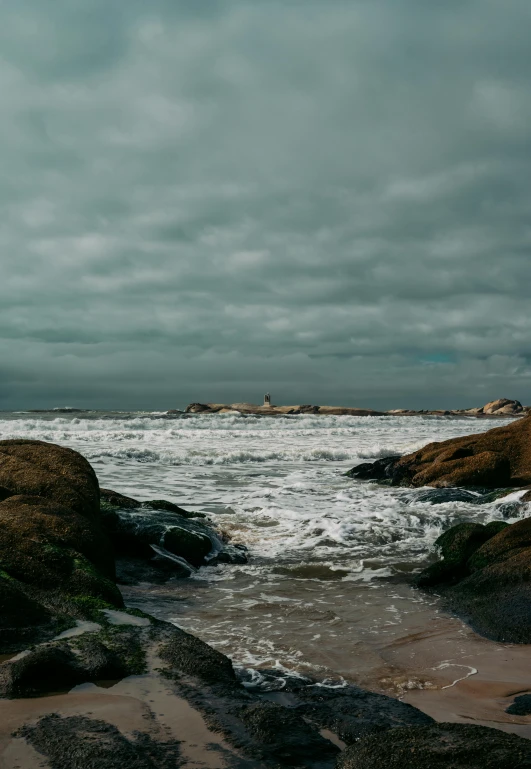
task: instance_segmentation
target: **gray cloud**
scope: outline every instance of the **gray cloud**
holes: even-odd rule
[[[530,401],[531,321],[526,300],[531,278],[531,170],[530,7],[527,0],[472,0],[431,5],[419,0],[267,2],[248,0],[197,3],[156,0],[150,3],[7,0],[0,11],[0,79],[3,119],[0,124],[2,280],[0,286],[0,407],[75,405],[160,408],[181,405],[192,399],[235,400],[259,398],[265,387],[280,401],[372,404],[376,407],[472,405],[502,394]]]

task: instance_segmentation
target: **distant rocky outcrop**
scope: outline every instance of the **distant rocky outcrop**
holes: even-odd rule
[[[245,415],[267,416],[271,417],[276,416],[299,415],[303,414],[338,415],[363,416],[384,416],[384,412],[368,409],[330,406],[300,405],[285,406],[265,405],[258,405],[247,403],[220,404],[212,403],[203,404],[199,403],[193,403],[186,407],[185,413],[218,414],[237,413]]]
[[[192,403],[188,405],[184,413],[189,414],[220,414],[237,413],[245,415],[266,416],[279,416],[309,414],[328,416],[342,415],[349,416],[444,416],[485,418],[500,417],[512,417],[523,416],[531,407],[523,407],[519,401],[502,398],[487,404],[481,407],[457,410],[427,410],[393,409],[385,412],[367,408],[345,407],[339,406],[297,405],[283,406],[242,403],[223,404],[217,403]],[[170,414],[181,414],[178,410],[173,409],[166,412]]]
[[[522,414],[527,410],[518,400],[513,400],[502,398],[488,403],[482,407],[464,410],[462,413],[474,415],[487,415],[510,416]]]
[[[445,487],[474,486],[490,488],[531,486],[531,414],[508,425],[496,428],[484,433],[466,436],[429,444],[418,451],[402,457],[393,456],[355,467],[348,473],[353,478],[382,481],[392,485]]]

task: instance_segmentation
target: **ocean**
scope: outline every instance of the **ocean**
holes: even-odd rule
[[[313,677],[332,687],[354,682],[397,696],[467,678],[478,667],[467,658],[488,647],[461,622],[442,611],[438,598],[411,588],[411,576],[433,558],[433,542],[442,531],[461,520],[487,521],[519,515],[505,500],[479,506],[463,502],[430,503],[422,500],[422,490],[386,487],[350,479],[344,475],[353,465],[388,455],[406,453],[431,442],[491,429],[508,422],[444,417],[403,417],[291,416],[271,418],[238,415],[170,415],[144,412],[18,413],[0,414],[0,438],[35,438],[75,448],[92,463],[102,486],[142,499],[165,498],[208,515],[214,524],[249,549],[249,564],[208,566],[187,580],[174,579],[163,585],[143,585],[123,588],[127,602],[191,631],[229,656],[237,667],[247,670],[248,685],[268,687],[268,672]]]

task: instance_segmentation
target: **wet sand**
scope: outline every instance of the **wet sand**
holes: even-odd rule
[[[155,675],[148,674],[144,676],[133,676],[116,683],[88,684],[77,687],[68,693],[30,699],[0,700],[0,769],[44,769],[49,763],[23,739],[12,737],[13,733],[24,724],[34,722],[48,714],[57,713],[63,716],[84,716],[105,721],[116,726],[126,737],[132,737],[134,732],[147,733],[156,740],[176,739],[181,741],[180,752],[186,766],[192,769],[223,769],[240,763],[240,758],[234,750],[223,741],[221,737],[208,728],[201,714],[173,692],[162,679]]]

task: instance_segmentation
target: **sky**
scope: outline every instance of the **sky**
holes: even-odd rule
[[[380,408],[465,408],[503,396],[531,403],[531,61],[529,0],[222,0],[3,0],[0,6],[0,268],[0,409],[61,407],[175,409],[193,401],[258,402],[268,390],[274,402],[332,404]]]

